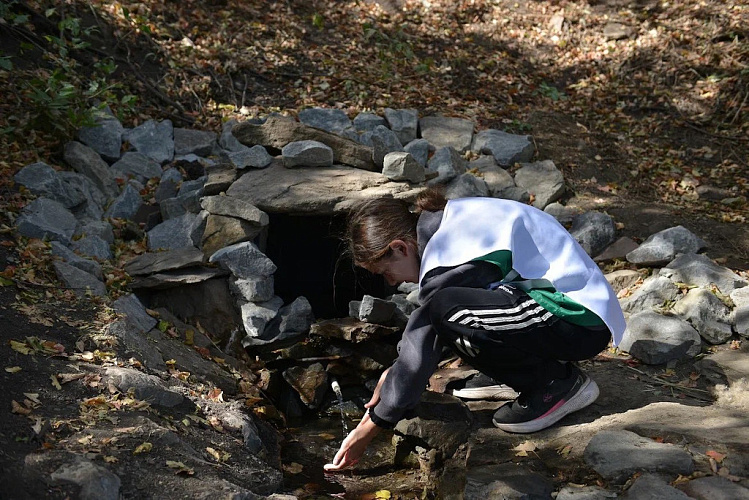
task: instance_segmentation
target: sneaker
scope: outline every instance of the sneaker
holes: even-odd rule
[[[493,422],[495,426],[508,432],[519,433],[530,433],[544,429],[552,425],[568,414],[579,410],[591,404],[597,399],[599,392],[597,384],[575,366],[570,364],[570,375],[564,379],[554,379],[543,389],[522,393],[512,404],[506,404],[497,410],[493,418]]]
[[[515,390],[508,386],[503,384],[497,384],[493,379],[482,373],[479,373],[465,381],[465,386],[461,388],[452,390],[452,394],[459,398],[469,400],[513,400],[517,398],[518,394]]]

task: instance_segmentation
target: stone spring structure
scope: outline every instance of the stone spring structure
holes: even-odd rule
[[[59,280],[82,294],[106,295],[101,263],[114,261],[112,220],[118,220],[120,238],[147,238],[148,252],[124,264],[135,295],[120,300],[118,310],[131,318],[142,317],[149,324],[121,335],[130,349],[143,357],[145,367],[158,372],[164,362],[141,337],[153,328],[142,304],[165,308],[176,320],[201,324],[222,347],[240,344],[251,349],[279,349],[289,359],[322,357],[351,359],[362,380],[373,377],[396,355],[391,342],[376,343],[399,332],[416,304],[413,287],[385,290],[372,283],[351,287],[336,305],[335,288],[364,278],[350,272],[336,283],[339,246],[319,243],[344,211],[361,198],[387,196],[411,200],[427,185],[445,184],[448,197],[493,196],[527,202],[554,215],[565,224],[587,252],[601,261],[619,257],[654,270],[643,282],[638,271],[619,271],[609,276],[630,322],[621,347],[645,363],[660,364],[694,357],[705,344],[720,344],[737,335],[749,337],[749,288],[745,279],[702,255],[706,243],[680,225],[650,236],[640,245],[617,237],[614,222],[603,212],[578,213],[558,203],[564,192],[564,178],[551,160],[532,161],[535,153],[532,138],[491,129],[474,133],[475,125],[467,119],[419,116],[415,110],[386,110],[384,117],[362,112],[352,120],[341,110],[311,109],[299,112],[299,120],[275,114],[262,121],[227,122],[220,134],[172,127],[170,121],[148,122],[128,131],[112,116],[102,116],[97,127],[80,130],[79,141],[66,144],[64,158],[73,171],[59,171],[44,163],[29,164],[16,174],[15,181],[37,196],[19,215],[15,225],[21,236],[49,239]],[[322,406],[330,375],[347,376],[339,361],[294,365],[283,371],[283,379],[296,391],[301,407],[284,407],[289,415]],[[405,422],[397,432],[422,439],[424,426],[429,424],[428,412],[415,422]],[[444,460],[461,444],[453,439],[432,444]],[[229,387],[225,374],[206,369],[205,378],[220,386]],[[319,348],[296,342],[309,336],[327,338],[331,345]],[[161,353],[164,359],[178,358],[179,364],[192,362],[189,354]],[[680,454],[672,471],[683,473],[689,468]],[[494,484],[476,470],[471,484]],[[585,453],[591,467],[598,469],[595,452]],[[248,438],[248,450],[260,450],[257,439]],[[643,463],[633,465],[631,470],[657,471]],[[313,321],[318,317],[351,316],[343,320]],[[249,419],[242,424],[246,438],[254,424]],[[324,271],[309,279],[303,274],[319,267]],[[610,473],[615,481],[632,471]],[[350,343],[350,347],[335,346],[337,340]]]

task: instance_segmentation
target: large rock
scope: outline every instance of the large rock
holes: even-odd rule
[[[103,194],[110,198],[117,196],[119,190],[113,175],[108,164],[92,149],[78,142],[72,141],[66,144],[64,150],[64,160],[69,165],[77,172],[89,178]]]
[[[466,172],[467,162],[453,147],[444,147],[437,150],[428,163],[427,168],[428,172],[435,172],[439,175],[436,178],[429,181],[430,184],[443,184],[448,182]]]
[[[240,305],[240,312],[243,326],[247,335],[242,341],[243,347],[263,345],[275,340],[271,337],[265,335],[266,326],[275,318],[284,303],[280,297],[273,297],[271,300],[257,303],[249,302]]]
[[[648,473],[637,477],[623,496],[621,497],[630,500],[646,500],[650,499],[667,500],[690,500],[690,497],[685,494],[681,491],[671,486],[662,478],[660,474],[652,474]]]
[[[387,125],[386,121],[383,117],[370,113],[363,112],[358,114],[353,121],[353,126],[358,133],[371,132],[378,126],[382,125],[383,126]]]
[[[713,283],[724,295],[729,295],[735,290],[747,286],[747,281],[727,268],[718,265],[704,255],[692,254],[682,254],[660,270],[659,274],[672,280],[690,285],[702,287],[708,287]]]
[[[52,167],[42,162],[38,162],[26,166],[19,171],[14,177],[15,182],[27,188],[32,194],[45,197],[58,202],[66,208],[71,209],[80,205],[86,202],[86,198],[79,188],[64,180]]]
[[[147,312],[146,309],[140,301],[134,294],[131,293],[120,297],[113,302],[112,307],[117,313],[134,326],[142,333],[148,332],[157,325],[158,321]]]
[[[596,434],[589,442],[585,449],[584,456],[586,463],[592,467],[605,478],[621,485],[632,475],[637,472],[657,472],[669,475],[675,478],[679,475],[688,475],[692,473],[694,465],[688,452],[672,444],[660,443],[648,438],[642,437],[633,432],[624,430],[605,430]]]
[[[682,226],[676,226],[656,233],[647,238],[639,247],[626,254],[626,257],[629,262],[640,265],[660,265],[667,264],[679,254],[696,253],[706,248],[706,243],[687,229]]]
[[[643,311],[630,317],[619,348],[628,352],[633,356],[647,364],[663,364],[673,360],[679,360],[696,356],[701,351],[701,339],[699,333],[685,320],[675,317],[662,315],[652,311]]]
[[[167,220],[157,225],[147,233],[149,250],[154,250],[161,249],[172,250],[192,246],[199,246],[205,225],[205,219],[203,216],[190,213]]]
[[[321,403],[328,386],[327,382],[328,380],[327,373],[321,363],[314,363],[308,367],[296,366],[289,368],[283,372],[283,377],[299,395],[303,403],[309,408],[314,409],[318,407]]]
[[[418,118],[418,111],[414,109],[397,109],[386,108],[384,112],[385,118],[388,123],[389,127],[397,136],[401,144],[406,144],[416,139],[419,121]]]
[[[190,285],[194,285],[206,282],[221,277],[225,276],[229,273],[223,269],[203,267],[179,269],[160,272],[143,277],[136,277],[130,284],[130,288],[134,290],[140,290],[144,289],[153,290],[163,290]]]
[[[117,367],[107,367],[104,372],[104,380],[109,381],[125,395],[132,389],[137,399],[147,402],[152,405],[170,408],[180,405],[184,400],[183,396],[176,392],[169,390],[165,384],[157,376],[149,375],[131,368]]]
[[[591,211],[580,215],[575,218],[569,232],[589,255],[593,258],[614,242],[616,229],[613,219],[608,215],[604,213],[595,211]]]
[[[459,176],[448,183],[445,192],[445,198],[449,200],[452,199],[472,197],[485,197],[489,195],[489,190],[487,185],[483,178],[479,177],[467,172]]]
[[[373,149],[372,154],[373,161],[379,171],[384,167],[384,159],[389,153],[396,152],[403,152],[403,147],[396,133],[384,126],[378,126],[371,132],[371,140]]]
[[[530,194],[534,196],[533,206],[542,210],[549,204],[559,199],[565,191],[564,179],[562,174],[551,160],[545,160],[539,162],[522,164],[521,168],[516,171],[514,179],[516,185],[527,190]]]
[[[165,200],[176,196],[178,191],[178,187],[183,180],[183,176],[178,169],[171,167],[163,171],[158,187],[154,195],[156,202],[160,203]]]
[[[63,284],[68,288],[72,289],[77,295],[82,297],[89,293],[95,296],[106,297],[107,293],[105,285],[94,276],[84,271],[64,262],[56,261],[53,266],[58,277]]]
[[[119,477],[105,468],[81,457],[76,457],[73,463],[66,463],[51,473],[50,479],[53,484],[71,483],[80,487],[77,497],[81,500],[118,500],[120,496],[121,481]]]
[[[273,158],[262,145],[256,145],[250,148],[245,147],[242,150],[229,152],[227,156],[232,165],[237,169],[254,168],[265,168],[272,162]]]
[[[256,245],[250,242],[242,242],[223,248],[211,255],[209,261],[229,270],[235,277],[245,279],[251,279],[267,277],[273,274],[277,269],[275,264],[266,256],[262,253]]]
[[[206,219],[205,228],[203,232],[201,248],[207,255],[211,255],[222,248],[237,243],[251,240],[260,233],[262,227],[244,220],[226,216],[209,214]]]
[[[123,139],[131,144],[134,150],[142,153],[160,164],[170,161],[174,158],[174,129],[171,121],[167,120],[157,123],[153,120],[150,120],[128,131],[123,135]]]
[[[93,260],[81,257],[68,248],[64,245],[57,241],[52,241],[51,246],[52,254],[57,257],[61,258],[65,262],[94,276],[99,280],[103,280],[103,274],[101,264]]]
[[[426,168],[429,158],[430,146],[429,142],[424,139],[416,139],[403,146],[404,152],[410,153],[419,165]]]
[[[59,203],[45,198],[38,198],[24,207],[16,222],[17,229],[20,234],[27,237],[59,241],[67,246],[70,242],[78,223],[72,213]]]
[[[240,142],[232,133],[234,127],[238,122],[234,118],[225,122],[222,126],[222,131],[218,139],[219,144],[224,150],[232,152],[241,151],[249,148]]]
[[[667,278],[660,276],[652,276],[643,282],[642,286],[635,291],[632,295],[622,300],[621,303],[623,311],[632,313],[647,310],[656,307],[661,307],[666,303],[676,300],[679,294],[678,286],[674,282]]]
[[[421,137],[425,139],[436,148],[446,147],[449,146],[460,152],[464,152],[470,149],[473,137],[474,122],[470,120],[460,118],[439,116],[422,117],[419,122],[421,133]]]
[[[490,196],[498,198],[509,199],[513,199],[512,194],[516,187],[514,179],[508,172],[497,165],[494,157],[490,155],[486,155],[479,158],[468,163],[468,169],[477,173],[485,182],[488,188]]]
[[[362,299],[359,303],[359,308],[356,317],[364,322],[385,325],[389,323],[396,309],[396,303],[369,295],[364,295]]]
[[[372,149],[347,138],[277,116],[271,116],[264,124],[259,125],[248,122],[238,123],[232,130],[232,134],[242,143],[249,146],[258,145],[280,149],[292,142],[306,140],[314,140],[327,145],[333,150],[335,162],[366,170],[374,171],[378,170],[372,159]]]
[[[206,196],[211,196],[216,195],[227,190],[238,177],[238,172],[236,168],[230,164],[226,163],[221,163],[206,168],[206,180],[203,189],[203,194]]]
[[[120,179],[125,180],[132,178],[142,183],[146,182],[152,178],[161,178],[162,174],[162,170],[159,163],[139,152],[126,152],[119,161],[113,164],[111,168],[114,173],[115,179]]]
[[[332,133],[341,134],[354,132],[353,124],[344,111],[340,109],[320,108],[307,108],[298,113],[299,120],[306,125],[324,130]]]
[[[413,183],[423,182],[425,179],[425,170],[423,166],[419,165],[413,157],[409,153],[403,152],[393,152],[388,154],[384,157],[382,174],[389,179],[395,181],[407,181]]]
[[[121,194],[112,202],[105,213],[105,217],[110,218],[118,218],[132,220],[143,203],[143,201],[138,190],[129,183],[123,190]]]
[[[109,243],[98,236],[94,235],[86,235],[72,242],[71,243],[70,248],[76,252],[86,257],[93,258],[101,261],[110,260],[113,256]]]
[[[182,128],[173,128],[174,150],[174,155],[183,155],[194,154],[198,156],[207,156],[212,153],[217,142],[217,135],[213,132]]]
[[[466,471],[465,486],[463,493],[460,498],[467,500],[479,500],[494,499],[513,500],[550,499],[554,488],[553,482],[548,478],[525,467],[512,463],[479,466]]]
[[[120,122],[114,116],[103,114],[96,118],[96,126],[88,127],[82,127],[78,132],[78,137],[81,142],[94,150],[104,159],[109,162],[113,162],[120,158],[124,129]]]
[[[380,174],[338,165],[324,168],[286,169],[278,162],[274,162],[268,169],[248,171],[234,183],[227,191],[228,196],[242,199],[268,213],[284,213],[298,215],[329,215],[347,210],[359,201],[372,198],[391,197],[413,201],[423,188],[413,188],[405,183],[393,183]]]
[[[333,165],[334,154],[332,149],[328,146],[318,141],[309,140],[291,142],[282,148],[283,163],[285,167],[289,168],[298,167],[325,167]]]
[[[212,215],[220,215],[238,218],[259,227],[263,227],[267,225],[269,221],[268,215],[250,203],[243,199],[230,196],[207,196],[201,199],[201,207]]]
[[[749,500],[749,489],[724,477],[716,476],[710,476],[693,479],[684,483],[678,484],[677,488],[687,494],[689,498],[701,500]]]
[[[314,315],[309,301],[304,297],[299,297],[291,303],[281,308],[275,318],[267,325],[264,337],[273,342],[277,342],[287,340],[309,332],[311,325],[314,321]]]
[[[264,302],[273,298],[274,292],[274,280],[272,275],[264,278],[255,278],[245,279],[233,277],[230,279],[229,284],[232,294],[244,301],[251,302]]]
[[[474,136],[471,148],[473,151],[485,154],[492,154],[500,166],[505,167],[510,167],[519,162],[527,162],[531,160],[535,152],[535,148],[531,136],[509,134],[505,132],[493,129],[490,129],[479,132]]]
[[[145,253],[134,258],[125,264],[124,268],[127,273],[132,276],[141,276],[166,271],[201,265],[205,259],[203,252],[192,246],[168,251],[153,253]]]
[[[683,298],[674,304],[673,312],[689,322],[705,340],[712,344],[721,344],[728,340],[733,334],[730,317],[730,310],[716,295],[705,289],[695,288],[690,290]]]

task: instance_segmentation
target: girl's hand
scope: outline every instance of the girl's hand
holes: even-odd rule
[[[330,472],[339,471],[356,464],[363,454],[367,446],[371,441],[379,432],[380,428],[372,422],[368,412],[359,424],[343,441],[340,449],[335,456],[333,462],[324,466],[324,470]]]

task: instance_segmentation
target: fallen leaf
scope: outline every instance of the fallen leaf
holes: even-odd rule
[[[328,433],[320,433],[318,436],[326,440],[331,440],[336,439],[336,436],[332,434]]]
[[[52,384],[57,390],[61,390],[62,388],[56,376],[55,375],[51,375],[50,377]]]
[[[25,355],[29,355],[32,351],[30,347],[24,342],[14,341],[16,340],[10,340],[10,344],[12,349],[20,353]]]
[[[212,388],[208,393],[207,398],[213,401],[220,402],[224,402],[223,397],[223,392],[221,389],[217,388]]]
[[[143,443],[137,446],[133,452],[134,455],[145,453],[147,453],[151,451],[153,447],[152,443],[148,442],[143,442]]]
[[[24,393],[24,396],[33,404],[37,406],[41,406],[41,401],[37,398],[39,397],[38,393]]]
[[[103,460],[107,463],[117,463],[118,461],[118,459],[116,457],[112,456],[103,456]]]
[[[93,437],[93,435],[87,435],[83,437],[78,439],[77,440],[78,443],[84,446],[88,446],[92,443]]]
[[[12,400],[11,406],[12,404],[12,413],[20,414],[23,415],[27,415],[31,414],[32,410],[27,408],[16,401]]]
[[[166,464],[169,468],[178,469],[174,474],[185,474],[190,476],[194,475],[194,469],[188,467],[181,462],[176,461],[172,461],[166,460]]]
[[[5,370],[6,372],[11,373],[16,373],[21,371],[23,369],[19,366],[14,366],[12,367],[6,367]]]
[[[61,384],[65,384],[70,382],[76,380],[86,377],[87,373],[63,373],[61,374],[57,374],[58,379]]]
[[[219,450],[209,447],[207,447],[206,450],[216,461],[220,462],[224,462],[229,459],[231,455],[227,452]]]
[[[565,445],[567,446],[562,446],[557,449],[558,454],[564,456],[562,457],[566,457],[569,455],[572,450],[572,446],[570,445]]]
[[[288,473],[291,474],[298,474],[302,472],[304,467],[300,464],[295,462],[291,462],[293,463],[283,465],[283,470]]]
[[[391,494],[389,490],[379,490],[375,492],[375,498],[380,499],[386,500],[391,498]]]
[[[184,343],[189,346],[192,346],[194,343],[194,331],[191,329],[187,329],[185,332],[185,338]]]
[[[723,459],[727,456],[726,455],[713,450],[709,450],[704,454],[709,457],[713,459],[718,463],[722,463]]]

